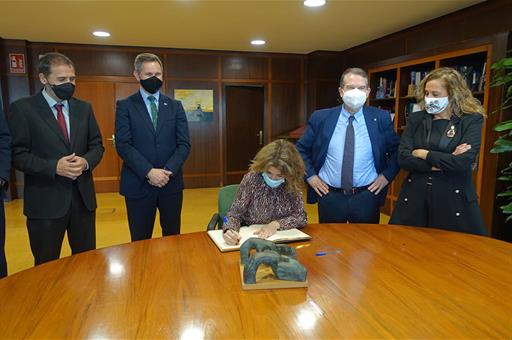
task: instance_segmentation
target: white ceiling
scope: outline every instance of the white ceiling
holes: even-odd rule
[[[320,8],[306,8],[302,0],[258,1],[235,0],[231,1],[200,0],[162,1],[75,1],[71,0],[51,1],[0,1],[0,37],[7,39],[21,39],[33,42],[53,42],[205,49],[299,53],[306,53],[317,50],[343,50],[449,13],[477,3],[482,0],[443,0],[359,1],[327,0],[327,4]],[[97,38],[90,35],[93,30],[107,30],[113,35],[109,38]],[[256,38],[267,40],[267,45],[259,47],[250,46],[249,41]]]

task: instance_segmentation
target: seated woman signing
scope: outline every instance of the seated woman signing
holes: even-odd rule
[[[251,163],[249,171],[243,178],[234,201],[226,217],[226,221],[223,226],[225,242],[230,245],[238,244],[240,237],[238,231],[242,225],[264,224],[265,226],[256,234],[262,238],[268,238],[279,230],[304,227],[308,223],[301,192],[304,181],[304,165],[300,155],[293,144],[284,140],[277,140],[262,148]]]

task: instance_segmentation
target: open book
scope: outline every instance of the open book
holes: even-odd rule
[[[262,225],[253,225],[246,227],[241,227],[239,232],[241,239],[238,245],[230,245],[226,244],[223,238],[223,230],[211,230],[207,232],[210,237],[217,246],[221,252],[233,251],[239,249],[241,244],[242,244],[248,239],[252,237],[259,237],[253,233],[263,227]],[[298,229],[294,228],[293,229],[283,230],[278,230],[275,234],[268,238],[268,240],[278,243],[293,242],[293,241],[308,240],[312,237]]]

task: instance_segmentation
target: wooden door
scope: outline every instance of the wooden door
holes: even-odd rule
[[[117,192],[119,189],[119,177],[120,173],[119,158],[115,149],[113,142],[115,115],[115,94],[114,89],[116,85],[112,82],[86,81],[77,81],[75,97],[87,101],[91,104],[103,138],[103,143],[105,150],[102,160],[93,172],[96,192],[100,193],[105,192]]]
[[[250,161],[263,145],[264,137],[264,88],[259,86],[226,86],[225,90],[226,120],[226,184],[240,183],[242,177],[247,172]]]
[[[140,86],[139,83],[133,82],[118,82],[116,83],[115,84],[115,101],[119,100],[124,99],[139,91]]]

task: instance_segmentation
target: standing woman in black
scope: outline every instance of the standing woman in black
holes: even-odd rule
[[[482,235],[487,233],[478,205],[477,195],[472,180],[472,168],[476,163],[480,148],[484,111],[479,101],[473,97],[464,79],[456,70],[449,68],[440,68],[429,73],[420,84],[417,94],[418,103],[424,110],[410,114],[399,147],[399,166],[409,172],[403,184],[389,223],[405,225],[436,228]]]

